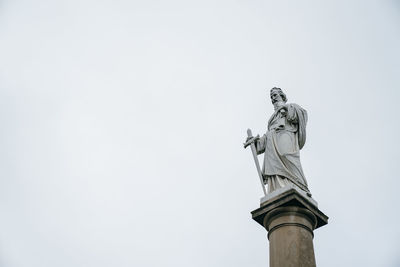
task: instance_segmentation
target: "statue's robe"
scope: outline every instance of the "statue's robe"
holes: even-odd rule
[[[272,192],[278,188],[283,187],[289,184],[294,184],[303,190],[309,192],[306,179],[303,172],[300,160],[300,149],[304,146],[306,138],[306,134],[307,112],[297,104],[285,104],[274,112],[268,122],[268,130],[256,143],[257,153],[260,154],[265,152],[262,173],[264,178],[264,182],[268,184],[268,192]]]

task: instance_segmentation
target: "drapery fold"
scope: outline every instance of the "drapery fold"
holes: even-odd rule
[[[286,104],[275,111],[268,122],[268,131],[260,139],[256,141],[256,147],[258,155],[265,152],[262,172],[265,182],[271,181],[270,177],[277,176],[284,177],[305,191],[309,192],[306,179],[303,172],[300,160],[300,149],[304,146],[306,139],[307,112],[297,104]]]

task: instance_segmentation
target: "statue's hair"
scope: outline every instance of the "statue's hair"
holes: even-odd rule
[[[282,89],[277,87],[273,87],[270,91],[270,95],[271,95],[273,90],[277,90],[282,98],[282,99],[285,103],[287,102],[287,98],[285,94],[282,90]]]

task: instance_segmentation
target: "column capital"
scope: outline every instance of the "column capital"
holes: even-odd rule
[[[316,201],[302,192],[295,187],[288,186],[279,190],[279,194],[275,194],[271,197],[265,198],[266,200],[259,205],[261,207],[251,212],[252,218],[269,231],[272,228],[269,224],[272,218],[275,218],[284,214],[288,214],[296,212],[296,214],[303,217],[309,221],[311,225],[310,224],[311,231],[327,224],[328,222],[328,216],[318,209]]]

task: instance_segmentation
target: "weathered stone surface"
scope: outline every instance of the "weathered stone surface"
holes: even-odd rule
[[[264,225],[268,232],[268,236],[270,244],[270,267],[316,267],[313,245],[313,230],[316,224],[316,218],[311,212],[306,209],[297,207],[290,206],[275,209],[264,218]]]
[[[251,212],[252,214],[252,218],[260,224],[263,225],[263,221],[265,216],[271,211],[276,208],[282,207],[293,206],[306,208],[310,211],[316,216],[317,220],[317,224],[315,229],[320,227],[328,223],[328,217],[323,212],[319,210],[314,200],[301,193],[293,187],[286,190],[285,189],[282,193],[271,198],[267,198],[267,201],[261,203],[259,208]]]
[[[318,205],[318,203],[311,197],[305,192],[295,185],[294,184],[291,184],[287,185],[285,187],[279,188],[273,191],[260,199],[260,203],[262,207],[263,206],[267,205],[262,203],[268,203],[269,200],[273,199],[282,194],[292,189],[296,190],[298,192],[297,193],[301,194],[304,198],[308,199],[311,203],[312,204],[317,207]]]
[[[251,131],[248,129],[248,136],[243,147],[251,146],[253,156],[265,195],[267,195],[264,184],[268,184],[268,194],[278,189],[292,184],[295,185],[305,192],[311,195],[300,161],[300,151],[304,146],[306,139],[306,128],[308,117],[306,110],[294,103],[287,103],[287,98],[284,92],[279,88],[275,87],[270,90],[270,98],[275,110],[268,122],[267,131],[264,135],[253,137]],[[261,170],[256,155],[264,153],[263,166]]]
[[[316,202],[302,191],[294,187],[287,187],[277,195],[267,195],[271,197],[266,199],[260,205],[260,207],[252,212],[252,217],[268,231],[268,237],[270,245],[270,267],[316,267],[313,243],[313,230],[328,223],[328,217],[318,209]]]
[[[262,136],[256,135],[255,138],[249,128],[247,132],[247,138],[244,144],[245,149],[250,145],[264,194],[258,209],[252,211],[252,217],[268,231],[268,237],[270,244],[270,267],[316,267],[313,244],[314,230],[328,223],[328,217],[318,209],[318,204],[311,196],[306,179],[304,175],[300,161],[300,151],[304,146],[306,139],[307,112],[297,104],[287,102],[287,97],[280,88],[273,87],[270,91],[270,97],[275,110],[268,122],[267,132]],[[261,170],[257,155],[264,153],[264,161]],[[265,188],[264,184],[268,184],[268,194]]]

